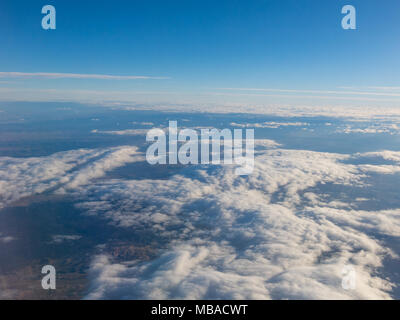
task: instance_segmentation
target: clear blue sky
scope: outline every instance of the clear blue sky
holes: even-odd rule
[[[262,1],[188,0],[95,1],[61,0],[42,1],[30,0],[1,0],[0,5],[0,72],[101,74],[110,75],[130,75],[164,77],[169,79],[105,80],[95,79],[49,79],[42,77],[0,77],[0,88],[22,89],[148,91],[187,93],[200,92],[221,92],[221,88],[260,88],[292,90],[345,90],[349,86],[365,91],[369,87],[400,87],[400,0],[347,0],[266,0]],[[341,25],[341,8],[346,4],[354,5],[357,10],[357,30],[342,30]],[[44,31],[41,27],[41,7],[47,4],[54,5],[57,11],[57,29]]]

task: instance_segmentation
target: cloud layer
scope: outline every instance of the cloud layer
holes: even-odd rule
[[[107,172],[131,162],[144,161],[143,157],[134,146],[92,150],[80,150],[58,153],[47,157],[22,159],[0,158],[0,186],[1,204],[6,205],[22,197],[43,192],[53,192],[74,196],[78,207],[88,214],[97,216],[118,227],[145,231],[154,239],[164,244],[157,257],[149,261],[115,261],[105,254],[94,256],[91,268],[91,284],[87,299],[214,299],[390,299],[394,284],[388,276],[385,261],[398,259],[397,253],[390,240],[400,238],[400,209],[368,210],[358,208],[356,199],[350,202],[328,192],[330,187],[349,188],[373,188],[368,178],[371,173],[382,172],[386,175],[397,174],[400,163],[400,152],[390,151],[351,155],[282,149],[274,141],[267,140],[256,143],[266,148],[257,149],[253,174],[245,177],[235,175],[235,165],[223,166],[188,166],[167,180],[150,180],[106,179]],[[343,267],[350,264],[356,269],[357,281],[355,290],[344,290],[341,285]],[[375,158],[391,161],[391,165],[373,163]],[[361,159],[365,160],[359,164],[352,164]]]
[[[268,150],[257,158],[255,172],[246,178],[236,176],[232,168],[189,170],[166,181],[145,180],[137,181],[124,181],[116,180],[86,188],[85,200],[78,206],[91,214],[101,216],[117,226],[143,229],[170,245],[156,260],[144,263],[139,261],[116,263],[105,255],[100,255],[94,259],[91,270],[93,279],[88,299],[120,298],[135,299],[220,299],[383,299],[390,298],[391,283],[377,272],[383,265],[383,259],[397,259],[396,253],[376,236],[400,237],[399,209],[376,211],[357,210],[338,206],[336,201],[327,201],[323,195],[305,191],[318,185],[333,184],[346,186],[365,185],[363,178],[367,168],[341,162],[352,156],[305,151],[283,150]],[[353,265],[357,274],[357,288],[351,292],[341,288],[342,270],[348,264]]]
[[[103,176],[109,171],[130,162],[143,161],[143,157],[137,154],[137,147],[117,147],[119,148],[99,149],[91,150],[85,149],[75,150],[57,153],[47,157],[21,158],[0,157],[0,208],[17,200],[24,197],[47,192],[51,192],[55,190],[59,193],[89,182],[93,179],[99,178]]]

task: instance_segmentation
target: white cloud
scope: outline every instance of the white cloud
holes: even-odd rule
[[[399,107],[400,96],[383,96],[319,95],[315,94],[305,95],[289,93],[279,94],[274,93],[234,92],[183,92],[152,90],[145,91],[131,90],[95,90],[42,88],[38,89],[14,87],[10,85],[6,87],[0,87],[0,101],[28,101],[41,102],[45,101],[74,102],[101,105],[113,108],[139,110],[149,110],[179,112],[237,113],[258,114],[265,114],[283,117],[287,116],[302,117],[329,116],[335,118],[343,117],[352,119],[381,117],[392,119],[394,115],[399,119],[400,111]]]
[[[301,126],[309,126],[309,123],[301,122],[282,122],[266,121],[268,122],[256,123],[248,123],[242,124],[233,122],[229,124],[232,125],[230,126],[245,128],[275,128],[291,126],[296,126],[294,127]]]
[[[57,244],[62,243],[66,241],[71,241],[78,240],[82,238],[82,236],[78,235],[56,235],[52,236],[52,242],[57,243]]]
[[[385,96],[400,97],[400,92],[386,92],[378,91],[380,92],[363,91],[333,90],[304,90],[288,89],[266,88],[221,88],[221,90],[233,91],[237,91],[242,92],[240,91],[257,92],[269,92],[294,93],[318,94],[348,95],[374,96]],[[396,91],[396,87],[392,87],[393,90]],[[371,89],[375,87],[370,87]],[[379,88],[378,86],[374,88]],[[388,89],[389,87],[385,88]]]
[[[15,238],[11,236],[7,236],[0,232],[0,242],[4,243],[8,243],[15,240]]]
[[[371,134],[375,134],[384,133],[393,135],[396,134],[400,134],[400,127],[395,123],[386,123],[378,122],[371,125],[360,128],[361,127],[355,127],[351,125],[347,125],[343,128],[337,130],[337,132],[342,133],[348,134],[352,133]]]
[[[150,126],[154,126],[154,123],[152,122],[140,122],[134,121],[130,123],[134,125]]]
[[[278,149],[268,151],[256,158],[255,172],[246,178],[235,176],[233,168],[225,167],[210,172],[206,170],[189,170],[166,181],[145,180],[137,181],[125,181],[115,180],[88,188],[80,207],[107,219],[116,226],[142,228],[169,243],[168,249],[152,262],[139,262],[114,263],[106,256],[99,256],[92,262],[92,288],[87,298],[203,299],[214,298],[239,299],[350,299],[388,299],[392,284],[378,271],[386,257],[396,258],[396,254],[382,242],[375,238],[375,234],[398,237],[400,233],[399,215],[400,209],[377,211],[356,210],[337,205],[337,201],[325,201],[316,194],[312,205],[304,205],[303,191],[320,184],[365,185],[363,178],[365,167],[341,162],[352,156],[307,151]],[[353,291],[346,291],[341,288],[341,272],[344,265],[349,263],[354,264],[357,274],[357,288]],[[101,193],[102,203],[96,202]],[[159,220],[160,215],[169,217]],[[116,194],[120,200],[115,204]]]
[[[148,79],[168,79],[168,77],[160,77],[128,75],[127,76],[117,75],[92,74],[63,73],[58,73],[38,72],[34,73],[20,72],[0,72],[0,78],[38,78],[61,79],[65,78],[72,79],[90,79],[113,80],[125,80]]]
[[[400,162],[400,152],[389,151],[350,155],[299,150],[271,149],[280,146],[270,139],[257,142],[267,148],[257,152],[253,174],[245,177],[235,175],[235,166],[187,167],[167,180],[155,180],[99,179],[112,169],[133,161],[143,161],[143,156],[133,147],[122,147],[99,150],[79,150],[60,153],[47,157],[22,159],[0,158],[0,173],[2,202],[38,192],[49,191],[67,193],[78,201],[77,206],[89,214],[99,216],[116,226],[146,230],[155,240],[163,243],[163,249],[157,257],[149,261],[136,261],[116,262],[105,255],[94,257],[91,269],[91,286],[87,298],[112,298],[171,299],[175,298],[280,299],[387,299],[391,298],[390,290],[393,285],[387,277],[384,259],[397,259],[396,253],[389,239],[400,236],[399,209],[371,211],[357,209],[356,203],[344,199],[326,197],[322,190],[324,186],[369,187],[368,174],[389,165],[364,164],[349,164],[350,160],[378,157],[395,162],[394,167]],[[357,274],[356,290],[348,291],[341,288],[341,271],[345,264],[353,264]]]
[[[115,147],[117,148],[99,149],[92,150],[82,149],[57,153],[47,157],[20,158],[0,157],[0,208],[21,198],[35,194],[39,194],[51,190],[57,190],[57,192],[65,192],[66,189],[75,188],[80,185],[88,183],[92,180],[104,176],[106,172],[130,162],[143,161],[144,157],[137,154],[137,147]]]
[[[385,160],[392,161],[393,161],[399,164],[400,166],[400,152],[396,151],[384,150],[385,151],[374,152],[360,153],[355,155],[355,157],[369,158],[378,157],[379,157]]]
[[[104,131],[95,129],[90,132],[95,133],[103,134],[120,135],[146,135],[149,130],[150,129],[135,129],[117,130],[112,130]]]

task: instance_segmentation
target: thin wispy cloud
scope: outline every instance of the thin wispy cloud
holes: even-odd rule
[[[233,91],[237,91],[244,92],[242,91],[255,92],[270,92],[289,93],[293,93],[316,94],[330,94],[359,95],[383,96],[400,97],[400,92],[382,92],[360,91],[345,91],[323,90],[304,90],[286,89],[264,88],[217,88],[220,90]],[[394,87],[368,87],[368,89],[383,90],[397,90],[400,88]]]
[[[368,87],[369,89],[380,90],[390,90],[399,91],[400,89],[400,88],[398,85],[397,87],[391,86],[384,87],[380,86],[375,86],[373,87]]]
[[[69,73],[55,73],[39,72],[35,73],[17,72],[0,72],[0,78],[37,78],[60,79],[88,79],[111,80],[126,80],[149,79],[169,79],[169,77],[148,76],[134,75],[128,75],[124,76],[120,75],[91,74]]]
[[[253,97],[263,97],[286,98],[309,99],[318,99],[333,100],[356,101],[362,101],[385,102],[398,102],[400,99],[400,94],[379,94],[379,96],[388,96],[393,98],[362,97],[352,96],[354,97],[348,96],[324,95],[294,95],[284,94],[262,93],[257,93],[243,92],[239,93],[223,92],[218,92],[216,93],[209,93],[210,95],[221,96],[225,96],[238,97],[242,96]]]
[[[360,91],[358,90],[365,91],[371,90],[386,91],[398,91],[400,90],[400,86],[368,86],[364,87],[348,86],[341,86],[336,88],[339,88],[337,89],[351,90],[355,90]]]

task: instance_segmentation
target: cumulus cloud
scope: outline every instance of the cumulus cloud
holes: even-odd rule
[[[233,122],[229,125],[236,127],[247,128],[275,128],[291,126],[300,126],[304,127],[305,126],[309,126],[309,123],[301,122],[282,122],[266,121],[268,122],[258,123],[248,123],[242,124]]]
[[[253,174],[247,177],[237,177],[231,167],[224,167],[210,171],[206,169],[189,170],[166,181],[147,180],[135,181],[124,181],[116,180],[89,187],[79,207],[107,219],[114,225],[125,227],[142,228],[169,243],[168,249],[153,261],[116,263],[105,255],[97,256],[92,263],[92,286],[87,298],[92,299],[112,298],[179,299],[210,299],[215,298],[238,299],[352,299],[390,299],[390,289],[394,285],[376,271],[383,267],[384,258],[397,258],[396,253],[383,242],[378,240],[375,235],[399,237],[400,233],[398,217],[400,209],[376,211],[356,210],[339,206],[309,192],[304,197],[303,192],[319,184],[333,184],[350,186],[365,185],[365,167],[343,162],[353,156],[297,150],[267,150],[256,158],[256,164]],[[348,292],[341,287],[342,271],[346,264],[354,265],[357,275],[357,288]],[[101,194],[102,202],[96,201]]]
[[[384,133],[393,135],[396,134],[400,134],[400,127],[395,123],[381,123],[379,122],[372,125],[363,127],[356,127],[349,125],[343,128],[338,129],[337,132],[342,133],[348,134],[352,133],[369,134],[377,134]]]
[[[94,150],[80,150],[58,153],[47,157],[22,159],[0,158],[1,195],[3,204],[22,196],[44,191],[65,193],[75,198],[78,207],[88,214],[97,216],[113,226],[144,230],[163,245],[158,256],[149,261],[116,261],[104,254],[94,257],[91,268],[91,286],[86,299],[120,298],[131,299],[210,299],[214,298],[243,299],[391,299],[391,289],[394,285],[387,276],[385,259],[398,259],[397,252],[389,240],[400,236],[399,209],[381,210],[361,210],[353,203],[339,197],[327,197],[323,190],[330,186],[365,188],[371,186],[368,175],[388,166],[366,161],[377,157],[392,162],[391,167],[398,168],[400,161],[400,152],[387,151],[352,155],[283,149],[273,140],[256,141],[256,145],[263,148],[257,150],[254,171],[250,176],[236,176],[235,165],[185,167],[167,180],[101,179],[108,172],[129,162],[142,161],[143,157],[135,147],[122,147]],[[357,279],[355,290],[344,290],[341,285],[343,267],[350,264],[355,268]],[[70,240],[70,236],[58,235],[60,241]],[[386,174],[396,174],[396,169]],[[366,160],[357,164],[358,159]]]
[[[0,208],[17,200],[23,197],[50,191],[55,190],[62,192],[70,188],[75,188],[80,185],[87,183],[94,179],[102,177],[109,171],[130,162],[143,161],[143,156],[137,154],[137,147],[122,147],[90,150],[86,149],[75,150],[57,153],[50,156],[44,157],[20,158],[0,157]]]

